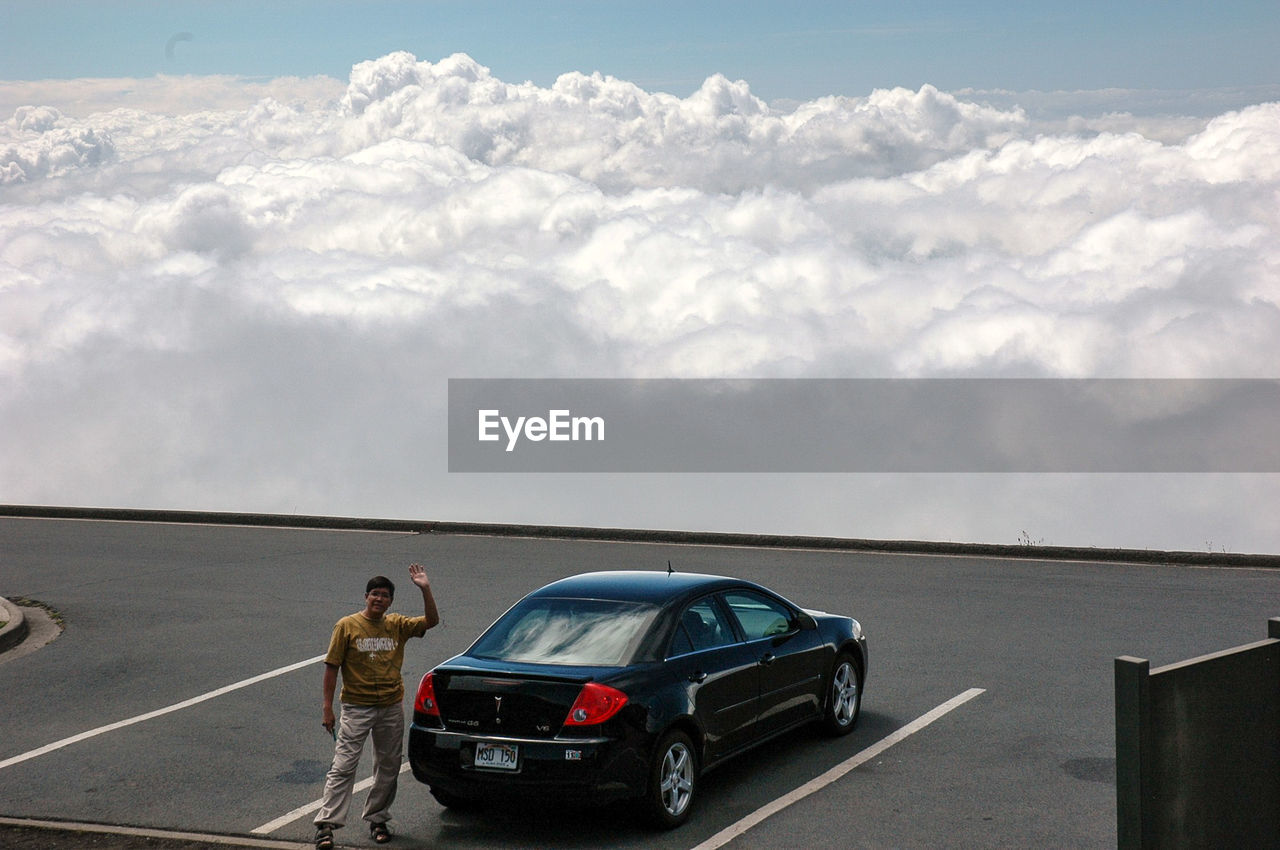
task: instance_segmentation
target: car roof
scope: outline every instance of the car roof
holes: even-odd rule
[[[544,596],[619,600],[662,604],[732,587],[760,587],[751,582],[720,576],[692,573],[662,571],[606,571],[586,573],[565,578],[551,583],[530,594],[531,597]]]

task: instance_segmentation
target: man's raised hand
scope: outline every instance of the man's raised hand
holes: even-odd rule
[[[409,574],[412,582],[420,588],[425,587],[429,585],[429,580],[424,567],[421,564],[415,563],[409,566]]]

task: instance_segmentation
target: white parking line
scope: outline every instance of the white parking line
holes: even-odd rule
[[[891,747],[934,722],[961,705],[984,693],[985,689],[973,688],[962,693],[925,714],[876,743],[796,789],[766,805],[695,846],[692,850],[716,850],[776,813],[831,784],[858,766],[876,757]]]
[[[310,813],[318,810],[323,804],[323,799],[319,799],[293,810],[278,818],[251,830],[251,834],[260,835],[269,834],[294,821]],[[372,786],[375,777],[372,776],[354,785],[353,793],[360,792]],[[410,769],[410,764],[406,762],[402,766],[399,773],[403,774]]]
[[[765,806],[696,846],[693,850],[713,850],[722,846],[772,815],[835,781],[851,770],[871,759],[963,704],[983,693],[985,689],[973,688],[941,705],[868,748],[786,795]],[[252,830],[253,835],[267,835],[319,809],[323,803],[322,799],[310,802]],[[372,786],[375,777],[370,777],[354,785],[353,793],[363,791]],[[409,771],[410,766],[407,762],[401,766],[400,774]]]
[[[55,742],[13,757],[0,761],[0,770],[18,763],[44,755],[62,748],[103,734],[177,711],[254,684],[323,661],[324,655],[312,658],[276,669],[160,709],[93,729]]]

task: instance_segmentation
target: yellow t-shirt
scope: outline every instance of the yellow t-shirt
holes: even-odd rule
[[[405,644],[411,637],[420,637],[426,633],[426,617],[409,617],[392,613],[385,614],[380,620],[371,620],[359,612],[342,618],[335,626],[324,662],[340,668],[342,679],[341,703],[367,706],[389,706],[403,701],[404,689],[401,673]]]

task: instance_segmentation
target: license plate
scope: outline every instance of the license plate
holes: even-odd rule
[[[501,770],[516,770],[518,766],[518,745],[503,744],[477,743],[474,758],[474,767],[479,768]]]

